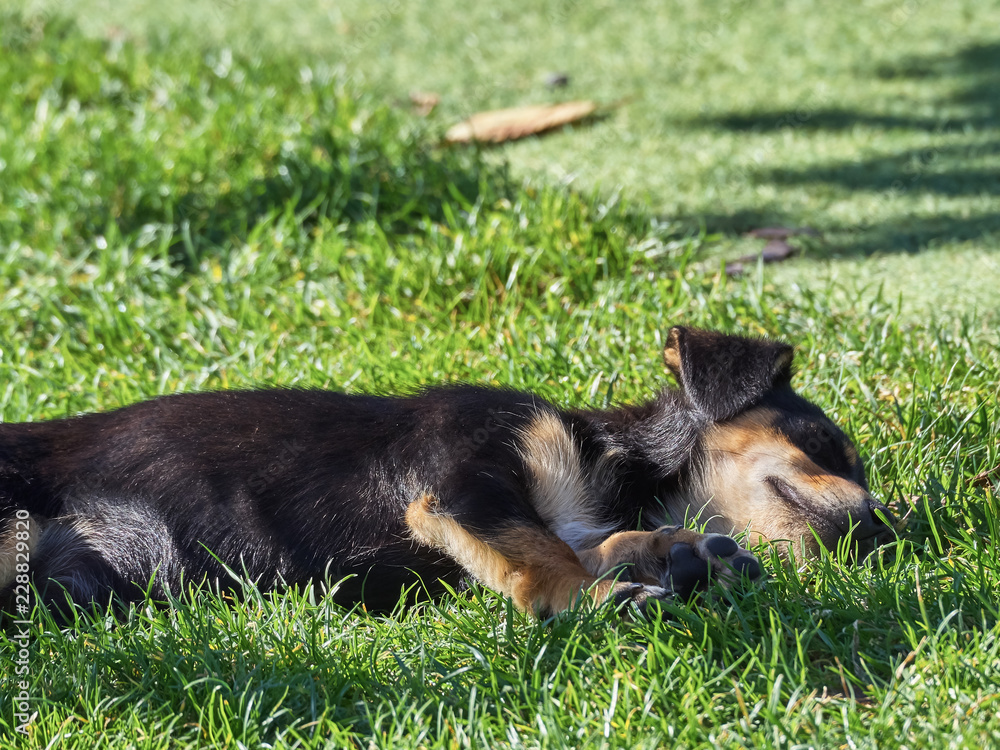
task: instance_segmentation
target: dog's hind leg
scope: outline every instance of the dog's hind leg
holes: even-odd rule
[[[730,537],[719,534],[704,534],[678,526],[664,526],[652,531],[632,531],[613,534],[601,544],[578,553],[581,562],[591,575],[602,576],[619,570],[636,582],[657,584],[682,597],[686,597],[713,579],[727,586],[744,577],[752,581],[762,576],[761,568],[755,557]]]
[[[567,609],[584,594],[599,602],[610,600],[620,604],[632,602],[643,608],[649,600],[669,597],[669,592],[658,586],[631,582],[621,582],[591,574],[568,545],[542,526],[519,521],[488,531],[467,528],[444,510],[433,495],[424,495],[409,505],[406,515],[406,522],[415,540],[445,553],[485,585],[511,597],[517,607],[544,616]]]

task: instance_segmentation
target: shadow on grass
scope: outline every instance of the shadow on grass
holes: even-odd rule
[[[1000,153],[1000,42],[970,46],[951,55],[905,59],[876,69],[874,75],[880,79],[946,80],[952,94],[940,100],[941,110],[961,113],[947,117],[870,113],[839,107],[827,107],[736,113],[695,119],[692,125],[756,134],[785,130],[840,131],[857,127],[885,131],[920,131],[947,138],[949,143],[882,153],[859,159],[831,161],[800,168],[774,167],[761,169],[753,175],[758,181],[792,189],[823,185],[854,192],[871,194],[867,201],[876,215],[907,195],[949,199],[1000,196],[1000,170],[981,165]],[[866,255],[876,251],[914,252],[945,242],[975,240],[1000,234],[1000,210],[968,214],[909,215],[905,209],[892,218],[833,230],[834,235],[824,252]],[[758,226],[796,222],[777,209],[701,217],[710,231],[743,232]]]
[[[119,220],[119,230],[126,235],[148,224],[169,224],[177,228],[170,252],[180,262],[192,268],[207,254],[222,255],[234,247],[233,240],[245,240],[257,225],[280,214],[294,214],[294,225],[307,233],[324,219],[350,237],[377,231],[391,236],[417,233],[483,201],[495,201],[514,194],[513,182],[503,166],[485,166],[475,152],[430,148],[420,144],[392,144],[392,151],[374,143],[359,151],[356,144],[339,143],[330,133],[317,133],[308,146],[300,147],[268,167],[268,175],[226,194],[193,191],[183,194],[169,206],[138,206],[135,211]]]

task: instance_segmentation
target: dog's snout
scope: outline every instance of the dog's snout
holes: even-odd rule
[[[869,495],[863,501],[861,510],[857,519],[852,518],[852,524],[854,528],[854,536],[860,539],[867,539],[875,537],[880,537],[891,531],[895,523],[894,517],[888,507]]]
[[[857,484],[844,478],[824,476],[821,483],[801,478],[796,482],[777,476],[767,476],[764,483],[783,501],[789,513],[786,518],[800,518],[810,529],[809,534],[818,534],[822,543],[830,548],[835,548],[841,539],[848,538],[859,544],[866,554],[880,544],[890,541],[894,537],[895,518],[887,506],[877,500]],[[792,538],[796,537],[794,529],[785,533]]]

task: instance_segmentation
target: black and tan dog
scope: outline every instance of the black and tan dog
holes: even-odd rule
[[[666,364],[683,388],[663,391],[649,403],[602,410],[562,410],[526,393],[466,386],[437,388],[400,398],[285,389],[168,396],[111,412],[46,422],[0,425],[0,581],[8,607],[29,579],[53,602],[134,601],[148,588],[158,598],[188,581],[207,578],[225,584],[229,567],[265,587],[350,577],[338,594],[376,609],[393,607],[403,587],[420,578],[431,592],[472,577],[509,596],[522,608],[548,614],[567,608],[583,591],[598,600],[647,602],[689,593],[710,578],[758,577],[762,570],[753,556],[725,534],[749,529],[749,540],[780,540],[810,552],[849,536],[863,554],[886,536],[889,511],[870,496],[857,451],[820,409],[793,393],[790,385],[792,349],[784,344],[674,327],[665,350]],[[697,516],[708,522],[706,535],[674,525]]]

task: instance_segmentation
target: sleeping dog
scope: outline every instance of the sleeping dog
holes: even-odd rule
[[[564,610],[580,596],[642,606],[672,597],[685,597],[708,582],[759,578],[762,567],[729,534],[746,531],[750,545],[765,539],[807,555],[846,539],[862,555],[891,534],[889,510],[868,493],[863,465],[853,445],[819,408],[792,392],[792,348],[782,343],[677,327],[670,331],[663,358],[682,388],[664,390],[646,403],[607,409],[560,409],[528,393],[470,386],[432,388],[407,397],[351,395],[315,390],[275,389],[166,396],[113,411],[45,422],[0,425],[0,592],[6,609],[25,600],[32,581],[48,604],[130,601],[180,591],[186,581],[208,580],[226,586],[235,571],[264,588],[343,579],[336,596],[384,611],[398,603],[402,589],[419,580],[431,595],[473,578],[512,598],[517,607],[544,615]],[[696,518],[706,525],[703,533],[678,525]]]

